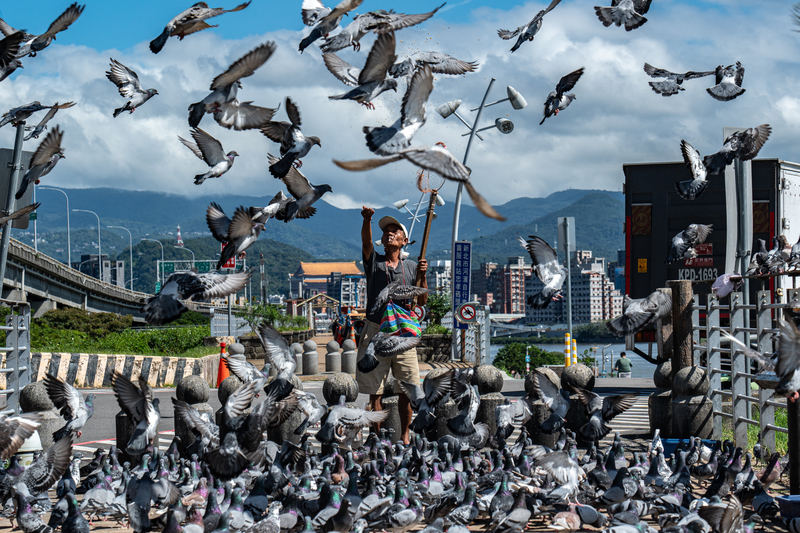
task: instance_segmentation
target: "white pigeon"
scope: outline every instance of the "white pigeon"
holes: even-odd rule
[[[60,159],[65,158],[61,145],[63,134],[62,130],[57,126],[51,130],[37,148],[31,160],[29,169],[27,170],[22,179],[15,197],[18,200],[22,198],[31,182],[37,183],[41,178],[49,173],[56,165]]]
[[[175,16],[165,27],[161,34],[150,43],[149,47],[154,54],[159,53],[167,41],[170,36],[176,36],[181,40],[187,35],[210,28],[217,26],[213,25],[209,25],[205,20],[226,13],[239,11],[247,8],[252,1],[248,1],[230,10],[225,10],[222,8],[210,8],[206,2],[198,2],[188,9]]]
[[[111,63],[110,70],[106,72],[106,77],[118,87],[120,95],[128,100],[122,107],[114,110],[113,117],[116,117],[124,111],[134,112],[136,108],[142,105],[152,97],[158,95],[158,91],[152,88],[145,90],[142,89],[140,81],[136,72],[111,57]]]
[[[567,269],[559,263],[557,253],[548,243],[538,236],[529,236],[527,243],[522,237],[518,237],[519,242],[528,252],[532,260],[534,273],[545,285],[539,293],[528,297],[527,304],[534,309],[545,309],[551,301],[560,298],[562,288],[567,276]]]
[[[745,70],[739,61],[734,64],[727,67],[719,65],[716,70],[716,83],[713,87],[707,88],[707,92],[715,99],[721,101],[729,101],[734,99],[745,92],[746,90],[741,87]]]
[[[194,177],[194,184],[199,185],[209,178],[216,178],[220,177],[230,170],[234,162],[235,157],[239,156],[238,152],[232,150],[226,154],[220,142],[215,138],[200,128],[195,128],[190,132],[195,142],[195,144],[178,136],[179,140],[193,152],[197,157],[205,162],[210,168],[205,174],[199,174]]]
[[[652,0],[612,0],[612,7],[601,7],[595,6],[595,10],[598,17],[605,27],[609,27],[613,24],[619,27],[624,24],[626,31],[630,31],[643,25],[648,20],[643,16],[648,11]]]
[[[31,132],[23,138],[26,141],[32,138],[38,139],[40,135],[47,127],[47,123],[55,116],[59,109],[66,109],[74,106],[76,102],[68,102],[64,104],[54,104],[42,119],[36,126],[26,126],[25,130]]]

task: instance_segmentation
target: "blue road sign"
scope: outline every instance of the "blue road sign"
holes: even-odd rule
[[[457,307],[462,304],[470,301],[471,261],[471,242],[467,241],[459,241],[455,243],[455,259],[453,267],[453,312],[454,328],[459,329],[468,329],[469,324],[459,322],[455,316]]]

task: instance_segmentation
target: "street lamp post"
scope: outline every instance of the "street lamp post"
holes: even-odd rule
[[[84,212],[92,214],[96,216],[98,225],[98,258],[99,278],[101,282],[103,281],[102,256],[101,240],[100,229],[100,222],[99,215],[93,211],[80,209],[73,209],[73,212]]]
[[[176,248],[185,250],[190,252],[192,256],[192,268],[194,268],[195,264],[195,255],[192,250],[191,250],[184,246],[173,246]]]
[[[128,232],[129,236],[130,265],[130,278],[131,282],[130,286],[130,290],[133,291],[133,264],[132,241],[132,236],[131,232],[127,228],[119,226],[106,226],[109,228],[122,229]]]
[[[66,210],[67,232],[68,262],[68,266],[72,267],[71,258],[71,251],[70,228],[69,201],[68,196],[66,192],[60,189],[52,187],[46,186],[38,186],[38,189],[43,190],[49,190],[61,192],[65,196],[66,202]]]
[[[147,241],[154,242],[158,243],[161,248],[161,258],[160,269],[157,268],[157,282],[165,282],[164,277],[163,271],[164,265],[164,252],[163,243],[158,240],[146,238],[142,238],[142,241]]]

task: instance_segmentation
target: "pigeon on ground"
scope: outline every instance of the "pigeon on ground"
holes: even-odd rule
[[[0,460],[5,461],[15,454],[22,445],[39,427],[42,420],[42,414],[37,412],[23,413],[19,415],[0,414]]]
[[[558,5],[561,0],[552,0],[550,4],[546,9],[539,11],[535,17],[529,22],[513,31],[506,30],[502,29],[498,30],[499,37],[505,40],[509,40],[517,36],[519,36],[516,42],[511,49],[511,52],[515,52],[525,41],[533,41],[535,36],[541,28],[543,17]]]
[[[286,97],[286,111],[290,122],[280,121],[274,121],[264,124],[261,128],[262,133],[271,140],[280,144],[281,159],[275,163],[271,163],[269,169],[271,174],[278,179],[282,179],[286,177],[295,161],[298,168],[302,166],[301,158],[305,157],[314,145],[321,146],[321,140],[315,136],[305,136],[301,130],[301,116],[298,108],[293,99]]]
[[[16,510],[16,518],[18,527],[25,533],[54,533],[53,529],[44,523],[39,513],[35,511],[31,503],[26,495],[27,491],[23,486],[17,487],[12,487],[11,492]]]
[[[570,400],[569,391],[556,385],[546,376],[534,369],[533,376],[533,381],[534,387],[539,397],[544,403],[546,407],[550,409],[552,413],[541,425],[541,431],[546,434],[553,434],[559,431],[566,423],[566,416],[569,410],[571,402]]]
[[[440,52],[430,51],[425,52],[419,51],[413,53],[407,58],[394,64],[389,70],[389,75],[396,78],[410,75],[420,68],[426,66],[430,66],[433,73],[453,75],[460,75],[470,72],[474,72],[479,65],[476,61],[469,62],[461,60]]]
[[[754,128],[749,128],[743,131],[735,132],[726,139],[721,150],[714,154],[703,157],[703,162],[709,175],[717,175],[724,171],[724,168],[734,160],[734,158],[738,158],[743,161],[750,160],[756,157],[762,147],[768,139],[771,132],[771,127],[767,124],[763,124]]]
[[[79,439],[82,434],[82,429],[94,413],[93,401],[96,394],[90,394],[85,398],[76,388],[49,373],[45,375],[44,383],[49,397],[67,423],[65,426],[53,433],[53,441],[57,441],[74,432]]]
[[[51,130],[37,148],[31,160],[29,168],[22,177],[20,184],[15,196],[17,200],[21,199],[31,182],[38,183],[40,179],[46,175],[55,167],[59,160],[65,158],[61,145],[63,134],[62,130],[57,126]]]
[[[476,190],[470,180],[470,171],[449,152],[443,144],[437,143],[436,145],[428,146],[411,147],[400,151],[392,156],[384,158],[353,161],[346,162],[334,160],[335,165],[350,171],[362,171],[369,170],[404,159],[409,161],[423,169],[435,172],[448,180],[463,183],[475,207],[485,216],[502,221],[506,220]]]
[[[712,285],[711,290],[718,298],[723,298],[727,296],[732,292],[739,289],[743,283],[743,277],[737,273],[726,273],[717,278]]]
[[[582,67],[562,77],[558,83],[555,90],[550,92],[544,104],[544,116],[539,125],[543,124],[545,120],[551,116],[560,114],[558,113],[567,108],[576,97],[573,93],[567,93],[573,88],[584,72],[584,68]]]
[[[42,132],[47,128],[47,124],[55,115],[59,109],[63,109],[70,108],[76,104],[73,102],[68,102],[64,104],[59,104],[57,103],[50,107],[48,112],[36,126],[26,126],[24,130],[32,132],[24,137],[25,141],[35,138],[38,139]]]
[[[128,100],[123,106],[114,110],[113,115],[115,118],[124,111],[128,111],[132,113],[152,97],[159,94],[157,90],[152,88],[146,90],[142,89],[140,81],[136,72],[114,59],[110,57],[110,70],[106,71],[106,77],[117,86],[120,95]]]
[[[199,102],[194,103],[189,106],[189,125],[193,128],[197,128],[205,113],[213,113],[214,118],[221,126],[238,130],[260,128],[271,120],[276,110],[251,105],[251,102],[240,103],[237,99],[238,91],[242,86],[240,79],[250,76],[270,58],[278,47],[274,42],[270,41],[255,48],[231,64],[226,71],[214,78],[210,86],[211,93]]]
[[[617,395],[604,397],[590,391],[582,389],[578,389],[579,397],[581,401],[587,408],[589,418],[589,422],[579,429],[579,433],[589,442],[596,442],[602,439],[609,433],[611,429],[606,423],[633,406],[636,401],[636,394],[631,394]]]
[[[0,128],[10,123],[14,126],[17,126],[17,124],[26,120],[36,112],[49,108],[43,105],[38,101],[34,101],[28,104],[14,108],[3,114],[0,120]]]
[[[29,214],[37,209],[41,204],[37,202],[28,206],[23,207],[8,215],[0,217],[0,228],[8,222],[14,220],[21,218]]]
[[[626,294],[623,300],[623,314],[607,323],[608,329],[617,336],[625,336],[632,335],[655,323],[659,319],[664,320],[671,316],[672,308],[671,298],[663,292],[656,291],[642,299],[632,299]]]
[[[728,533],[754,531],[756,523],[763,524],[763,521],[759,515],[754,513],[749,518],[747,522],[744,522],[744,513],[741,502],[735,495],[731,494],[728,504],[720,506],[716,505],[706,505],[697,509],[697,514],[710,525],[713,531],[723,533]]]
[[[430,66],[423,66],[416,71],[410,81],[402,101],[400,118],[390,126],[369,127],[365,126],[362,130],[365,134],[368,148],[377,155],[386,156],[393,154],[410,147],[411,140],[416,133],[424,124],[426,120],[425,106],[433,88],[433,74]]]
[[[220,177],[228,171],[232,167],[235,157],[239,156],[238,152],[232,150],[226,154],[219,140],[218,140],[200,128],[193,128],[191,132],[192,137],[195,143],[178,136],[179,140],[188,148],[200,159],[204,161],[210,168],[205,174],[199,174],[194,177],[194,184],[201,185],[207,178],[216,178]]]
[[[306,176],[297,168],[291,165],[288,171],[281,181],[284,183],[292,197],[291,201],[289,201],[284,210],[279,210],[275,215],[278,220],[283,220],[286,224],[295,218],[304,219],[311,217],[316,213],[316,209],[312,205],[327,192],[333,192],[329,184],[316,185],[311,184]],[[277,164],[280,160],[268,153],[268,159],[272,166]]]
[[[179,300],[189,299],[202,301],[214,298],[225,298],[241,290],[247,283],[252,275],[251,271],[226,274],[216,272],[202,273],[187,271],[171,274],[159,293],[146,299],[143,310],[146,322],[151,325],[163,325],[172,321],[188,310]]]
[[[694,200],[700,196],[705,190],[708,185],[707,174],[707,169],[700,154],[694,147],[684,140],[681,140],[681,149],[684,161],[686,165],[690,170],[692,174],[692,179],[676,182],[676,188],[680,196],[687,200]]]
[[[442,5],[427,13],[410,15],[391,11],[379,10],[362,14],[355,17],[351,23],[334,36],[325,38],[325,43],[319,47],[323,53],[336,52],[352,45],[355,52],[360,50],[360,40],[371,31],[380,34],[392,32],[424,22],[430,18],[446,4]]]
[[[357,366],[360,372],[365,373],[371,372],[379,366],[379,360],[375,357],[392,357],[396,355],[401,354],[417,346],[420,341],[420,337],[401,337],[380,332],[371,338],[364,356],[357,362]]]
[[[550,245],[541,238],[536,236],[529,236],[527,243],[522,237],[518,237],[519,243],[527,250],[532,260],[534,272],[544,285],[541,291],[535,295],[528,296],[527,305],[538,310],[545,309],[550,302],[561,297],[561,290],[567,276],[567,269],[559,263],[557,253]]]
[[[304,23],[308,26],[314,26],[310,34],[301,40],[299,47],[301,53],[315,41],[322,37],[326,37],[329,33],[338,27],[344,15],[360,6],[363,0],[342,0],[332,10],[324,6],[320,0],[303,0],[302,7],[302,18]]]
[[[389,410],[373,411],[368,411],[358,408],[353,408],[346,405],[346,398],[342,394],[338,404],[332,407],[324,423],[316,435],[317,440],[324,444],[331,444],[335,442],[341,446],[350,447],[364,427],[383,422],[388,416]]]
[[[10,496],[10,488],[23,484],[28,492],[27,497],[35,497],[44,493],[60,479],[70,464],[69,460],[72,450],[72,439],[68,437],[55,442],[52,446],[21,473],[9,479],[3,479],[0,483],[0,498],[4,503]],[[11,476],[10,472],[6,472],[5,476]]]
[[[450,394],[455,374],[453,369],[434,377],[426,376],[421,387],[417,384],[398,381],[403,391],[410,401],[412,408],[417,414],[410,426],[411,430],[418,434],[425,435],[427,431],[432,430],[436,422],[435,410],[438,404]]]
[[[284,211],[289,204],[294,198],[286,196],[283,191],[279,191],[267,206],[261,208],[251,206],[249,209],[251,220],[255,223],[259,223],[264,225],[272,218],[276,218],[279,212]],[[274,161],[278,161],[276,157]]]
[[[130,527],[137,533],[143,533],[150,530],[151,522],[149,516],[150,509],[156,506],[165,507],[174,503],[179,500],[181,494],[177,487],[165,476],[158,476],[155,482],[151,477],[148,466],[151,454],[144,454],[141,461],[142,469],[131,477],[126,490],[126,499],[129,522]]]
[[[138,389],[131,380],[119,373],[115,373],[112,379],[112,386],[119,405],[133,421],[136,425],[132,435],[127,444],[125,450],[129,455],[136,456],[144,453],[147,447],[151,445],[158,431],[158,427],[161,417],[159,409],[159,399],[153,397],[153,392],[144,377],[140,376]]]
[[[73,3],[51,24],[46,32],[40,35],[34,35],[21,30],[22,38],[22,44],[19,49],[16,57],[20,59],[29,55],[34,58],[38,52],[49,46],[59,32],[66,30],[81,14],[86,6],[80,6],[76,3]],[[8,36],[17,32],[14,28],[10,27],[6,22],[0,19],[0,30],[4,35]]]
[[[667,78],[660,81],[653,81],[649,83],[653,91],[665,97],[671,96],[685,90],[681,85],[686,80],[695,79],[708,76],[715,74],[715,71],[703,71],[697,72],[693,71],[689,71],[685,73],[676,73],[654,67],[646,62],[644,65],[644,70],[651,78]]]
[[[253,244],[257,241],[260,234],[264,227],[261,223],[253,222],[249,210],[241,206],[237,208],[232,220],[227,217],[219,205],[212,202],[208,208],[206,217],[208,226],[213,236],[224,245],[219,259],[216,268],[221,269],[232,257],[241,255]]]
[[[672,239],[669,253],[665,263],[669,264],[682,259],[688,259],[697,257],[696,246],[705,242],[705,241],[712,231],[713,224],[706,225],[700,224],[690,224],[688,228],[680,232]]]
[[[217,26],[204,22],[208,19],[226,13],[239,11],[247,8],[252,1],[248,1],[230,10],[226,10],[222,8],[209,8],[207,2],[198,2],[172,19],[165,27],[161,34],[151,42],[149,46],[151,51],[155,54],[159,53],[166,43],[169,37],[176,36],[181,40],[187,35],[210,28]]]
[[[707,88],[707,92],[715,99],[723,102],[732,100],[747,91],[741,87],[745,70],[738,60],[735,64],[727,67],[720,65],[715,69],[716,83],[713,87]]]
[[[648,11],[652,0],[612,0],[612,7],[603,7],[595,6],[595,11],[599,19],[606,28],[614,24],[618,27],[624,25],[627,32],[643,25],[648,20],[643,16]]]
[[[397,59],[395,52],[395,36],[393,32],[379,34],[371,49],[363,69],[359,69],[345,61],[334,53],[327,53],[323,55],[323,61],[331,74],[345,84],[355,88],[343,94],[327,97],[333,100],[353,100],[371,109],[375,108],[372,101],[385,91],[390,90],[397,91],[398,81],[387,77],[388,72]]]

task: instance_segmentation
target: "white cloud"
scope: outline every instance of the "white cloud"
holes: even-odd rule
[[[542,6],[532,2],[509,9],[475,8],[470,24],[450,24],[445,9],[425,25],[398,32],[398,56],[417,50],[440,50],[460,58],[482,63],[479,72],[463,77],[438,76],[429,104],[428,122],[415,139],[416,145],[444,141],[460,159],[466,147],[465,127],[453,117],[443,121],[432,108],[456,97],[464,101],[459,111],[470,121],[491,77],[497,78],[489,100],[505,97],[505,85],[512,85],[524,95],[530,105],[516,112],[506,103],[485,109],[480,126],[490,125],[498,115],[514,120],[516,128],[510,136],[491,130],[473,144],[468,162],[478,189],[494,204],[522,196],[542,196],[568,187],[620,189],[623,163],[680,160],[679,141],[685,137],[705,155],[720,147],[722,127],[772,123],[773,135],[760,156],[800,161],[795,149],[800,131],[800,101],[796,96],[797,40],[785,2],[773,0],[754,10],[746,2],[702,3],[654,2],[647,24],[631,32],[602,26],[586,2],[564,2],[545,17],[541,32],[512,55],[509,51],[512,43],[498,39],[496,29],[516,27],[530,19]],[[333,158],[345,160],[369,157],[361,126],[391,123],[398,114],[404,88],[383,94],[374,112],[353,103],[327,100],[346,89],[326,71],[316,46],[299,55],[300,32],[282,31],[227,41],[208,31],[183,42],[172,42],[158,55],[150,54],[146,41],[124,52],[54,44],[37,57],[25,59],[25,70],[0,84],[0,100],[9,108],[35,99],[50,104],[74,99],[79,105],[59,113],[53,122],[64,127],[66,158],[43,183],[68,187],[111,187],[139,190],[159,190],[187,195],[241,193],[272,196],[280,186],[267,172],[266,153],[278,153],[278,147],[256,131],[236,132],[219,128],[208,115],[200,125],[241,156],[227,175],[197,187],[191,179],[206,167],[176,140],[188,135],[187,106],[207,95],[208,84],[234,60],[267,39],[280,45],[274,57],[244,84],[239,98],[267,107],[282,106],[275,119],[285,120],[284,99],[288,94],[299,104],[305,132],[323,139],[304,160],[303,170],[314,184],[329,183],[336,192],[325,199],[336,206],[384,205],[415,194],[415,168],[404,161],[365,173],[348,173],[331,164]],[[719,103],[705,94],[714,77],[687,81],[683,93],[666,99],[652,92],[642,66],[644,62],[674,71],[711,69],[740,60],[746,66],[745,94],[733,102]],[[110,56],[137,70],[144,86],[156,88],[160,94],[132,114],[112,118],[111,111],[125,102],[104,75]],[[569,109],[539,125],[544,100],[561,76],[582,66],[587,70],[574,90],[578,98]],[[366,37],[361,52],[341,51],[342,58],[362,67],[373,40]],[[8,126],[0,130],[0,145],[12,147],[14,133]],[[442,193],[450,200],[456,188],[448,184]],[[30,141],[24,148],[34,151],[38,141]]]

